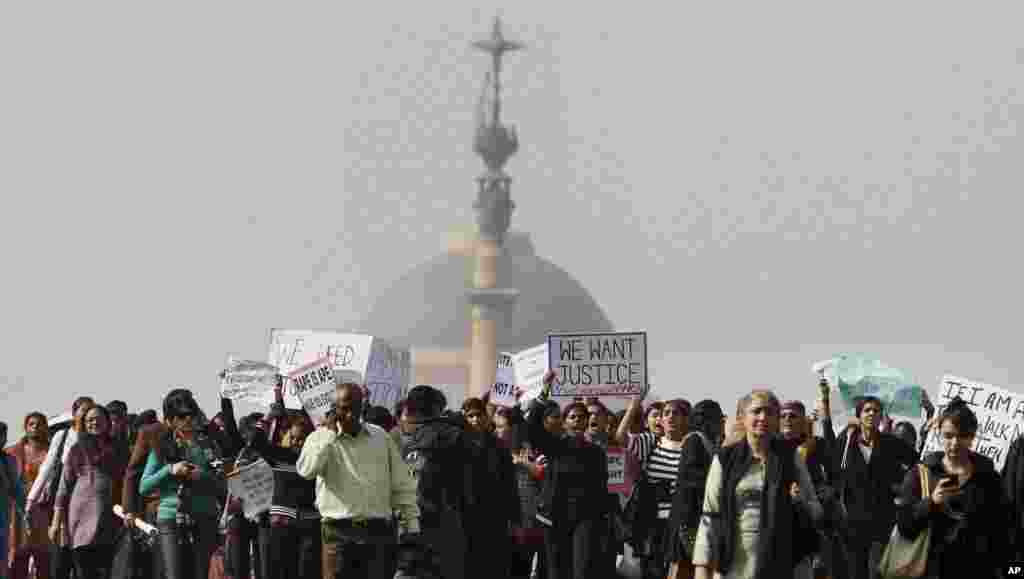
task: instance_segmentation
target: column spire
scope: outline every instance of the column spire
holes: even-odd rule
[[[503,55],[507,52],[523,49],[523,44],[506,40],[502,34],[500,18],[495,18],[491,38],[485,40],[473,42],[472,46],[492,56],[492,66],[486,81],[490,85],[478,107],[478,122],[474,142],[474,151],[483,159],[488,171],[478,179],[478,199],[474,206],[478,214],[478,223],[481,237],[501,241],[508,229],[514,204],[510,198],[510,180],[503,170],[505,162],[518,151],[518,140],[515,128],[501,124],[501,75]]]

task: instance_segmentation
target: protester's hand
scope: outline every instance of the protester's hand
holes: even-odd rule
[[[171,470],[172,475],[178,478],[184,478],[189,476],[191,471],[194,467],[189,462],[184,461],[173,464]]]
[[[932,493],[930,499],[932,504],[936,506],[942,506],[951,498],[960,495],[962,491],[954,478],[947,477],[939,481]]]
[[[790,487],[789,492],[791,499],[798,499],[800,495],[800,488],[799,483],[793,482]]]
[[[136,517],[134,513],[124,513],[124,523],[127,528],[131,529],[135,527],[135,523]]]
[[[556,379],[556,372],[550,369],[546,371],[543,380],[543,386],[542,393],[545,398],[550,394],[550,391]]]
[[[934,415],[935,409],[933,404],[928,396],[926,391],[922,390],[922,394],[921,405],[929,419]]]

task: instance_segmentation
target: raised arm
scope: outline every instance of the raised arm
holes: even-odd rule
[[[338,434],[328,427],[320,427],[306,439],[296,464],[296,470],[299,475],[308,480],[313,480],[322,473],[326,466],[329,450],[329,445]]]
[[[545,410],[550,394],[550,389],[555,377],[554,372],[549,370],[544,376],[544,386],[540,394],[532,401],[527,423],[527,436],[531,446],[549,458],[559,453],[557,438],[547,431],[544,427]]]
[[[619,424],[614,436],[614,442],[622,447],[626,447],[631,426],[638,416],[642,411],[642,403],[645,396],[641,395],[633,398],[627,408],[625,415]]]

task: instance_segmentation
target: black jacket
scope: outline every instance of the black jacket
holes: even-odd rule
[[[712,462],[713,456],[704,443],[700,435],[688,436],[681,450],[680,463],[675,486],[675,492],[669,517],[669,529],[679,529],[684,527],[695,536],[699,525],[703,507],[707,476]],[[665,538],[667,544],[662,546],[668,562],[692,557],[692,553],[679,553],[679,544],[674,534],[670,533]]]
[[[889,433],[879,433],[879,440],[872,449],[870,462],[866,463],[859,445],[859,429],[848,430],[838,437],[832,451],[833,471],[837,476],[836,488],[846,508],[847,525],[850,536],[861,542],[874,541],[887,543],[896,520],[896,500],[906,473],[917,461],[916,452],[903,441]],[[846,445],[851,431],[854,437],[847,452]],[[844,451],[846,455],[846,468],[842,468]]]
[[[462,512],[465,504],[465,471],[463,466],[467,453],[464,425],[460,417],[445,417],[425,420],[411,434],[401,434],[401,453],[413,477],[417,482],[417,491],[421,527],[428,529],[440,529],[445,511]]]
[[[794,504],[789,493],[791,484],[799,481],[794,448],[780,438],[772,438],[765,471],[765,481],[761,499],[761,528],[758,539],[757,567],[754,579],[764,579],[792,576],[794,566],[814,547],[809,536],[813,531],[814,524],[801,507]],[[736,495],[737,484],[751,468],[753,453],[748,443],[744,441],[723,448],[718,455],[722,468],[722,482],[719,513],[707,513],[712,517],[720,517],[723,531],[716,539],[713,549],[719,570],[724,576],[730,570],[736,553],[737,526],[739,517]]]
[[[571,526],[580,521],[591,519],[599,519],[606,515],[608,510],[608,479],[607,456],[604,450],[597,445],[575,437],[555,436],[547,432],[543,425],[545,405],[539,400],[534,400],[527,422],[527,435],[531,446],[547,458],[548,464],[537,509],[537,519],[546,524],[557,526],[566,525]]]
[[[923,463],[929,470],[929,489],[922,493],[918,468],[910,469],[902,484],[902,504],[898,513],[898,528],[903,537],[912,539],[931,525],[931,533],[927,577],[940,579],[948,578],[995,579],[1004,564],[1010,561],[1006,529],[1014,515],[1002,493],[1000,478],[991,459],[973,452],[969,456],[975,467],[974,475],[964,485],[962,498],[951,503],[947,509],[930,508],[930,495],[941,480],[948,476],[942,464],[944,452],[932,452],[924,458]]]

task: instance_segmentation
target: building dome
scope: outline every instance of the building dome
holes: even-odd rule
[[[416,267],[382,291],[361,326],[362,330],[397,345],[455,350],[468,348],[470,344],[471,310],[466,293],[472,288],[473,258],[466,254],[448,253]],[[504,253],[497,258],[497,287],[517,289],[519,294],[516,304],[497,325],[497,351],[516,352],[545,342],[549,332],[612,331],[612,324],[586,289],[567,272],[554,264],[535,255],[531,240],[524,234],[511,233],[506,237]]]

